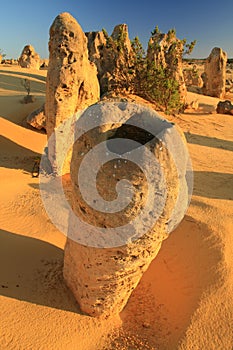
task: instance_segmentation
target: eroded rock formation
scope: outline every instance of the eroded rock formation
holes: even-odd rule
[[[202,87],[203,85],[203,81],[198,72],[195,68],[191,68],[193,69],[184,69],[183,72],[185,83],[187,87],[191,86]]]
[[[224,97],[225,93],[226,72],[227,54],[220,48],[215,47],[211,52],[205,63],[204,73],[202,76],[204,83],[202,90],[204,94],[215,97],[222,98]]]
[[[70,217],[68,239],[65,247],[64,266],[64,278],[80,305],[81,309],[89,315],[96,316],[103,314],[118,313],[123,309],[130,295],[139,282],[141,277],[157,254],[163,241],[169,233],[182,219],[187,205],[188,195],[186,176],[187,155],[183,148],[184,136],[179,133],[175,126],[162,119],[152,110],[126,102],[102,102],[96,105],[89,107],[79,119],[76,131],[76,135],[83,131],[82,135],[74,145],[71,166],[72,194],[72,208],[76,216]],[[101,148],[92,160],[87,163],[88,171],[83,170],[84,177],[80,175],[82,165],[90,150],[101,143]],[[135,189],[134,196],[129,195],[128,186],[120,192],[118,181],[127,179]],[[116,198],[120,207],[113,212],[111,205]],[[98,175],[94,184],[90,176],[97,169]],[[121,143],[115,140],[120,138],[131,139]],[[111,151],[115,158],[106,160]],[[80,218],[82,222],[77,225],[76,217]],[[176,149],[175,154],[171,155],[172,149]],[[141,147],[132,142],[139,142]],[[90,185],[96,186],[97,192]],[[91,126],[91,131],[85,132]],[[83,192],[86,196],[84,201]],[[162,177],[160,170],[162,166]],[[116,193],[118,187],[118,198]]]
[[[187,91],[184,79],[182,66],[183,42],[177,38],[175,33],[173,31],[169,31],[167,34],[161,33],[157,33],[152,35],[150,39],[148,45],[147,56],[149,62],[155,62],[156,66],[161,66],[169,69],[173,78],[178,81],[179,87],[180,95],[182,102],[185,102],[187,93]]]
[[[43,103],[43,105],[28,115],[27,119],[27,123],[33,127],[39,130],[43,129],[46,130],[46,121],[45,110],[45,106]]]
[[[222,114],[229,114],[233,115],[233,103],[232,105],[231,101],[227,100],[225,101],[220,101],[218,104],[216,109],[217,113]]]
[[[39,69],[40,67],[40,57],[38,53],[36,53],[34,48],[30,45],[26,45],[23,50],[19,59],[19,64],[22,68],[26,68]]]
[[[88,40],[89,59],[97,66],[100,85],[102,94],[114,90],[120,90],[122,93],[124,89],[130,89],[130,85],[128,73],[128,68],[132,59],[132,50],[128,32],[128,28],[126,24],[116,25],[110,37],[105,31],[86,33]]]
[[[50,29],[49,52],[50,53],[46,86],[46,101],[45,105],[46,121],[46,129],[49,138],[54,131],[65,121],[70,119],[78,111],[98,101],[99,97],[99,83],[97,77],[97,70],[94,64],[88,60],[87,38],[76,20],[68,13],[62,13],[56,17]],[[58,143],[58,133],[53,144],[49,148],[49,158],[54,168],[55,172],[59,173],[61,172],[58,155],[63,152],[63,147],[67,142],[64,136]],[[63,130],[59,130],[60,135]],[[71,135],[66,137],[72,137],[72,129]]]

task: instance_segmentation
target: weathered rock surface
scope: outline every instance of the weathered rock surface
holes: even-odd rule
[[[203,81],[199,74],[198,73],[195,69],[184,69],[183,72],[185,83],[187,87],[192,86],[202,87],[203,85]]]
[[[211,52],[205,63],[204,73],[202,76],[204,83],[202,90],[204,94],[215,97],[222,98],[224,97],[225,93],[226,71],[227,58],[227,54],[220,48],[215,48]]]
[[[82,129],[82,135],[74,145],[71,166],[72,194],[72,208],[77,217],[81,219],[81,224],[76,225],[76,217],[71,217],[64,259],[64,278],[85,313],[93,316],[120,312],[145,271],[160,249],[161,243],[172,229],[180,222],[184,214],[188,199],[188,194],[186,178],[187,155],[183,148],[184,136],[171,124],[162,119],[152,110],[126,102],[116,103],[103,102],[93,106],[89,107],[79,119],[76,131],[77,137]],[[80,179],[80,168],[88,154],[100,142],[102,147],[91,163],[87,163],[88,171],[84,172],[84,177]],[[131,198],[126,189],[116,195],[116,189],[121,179],[127,179],[133,185],[135,192]],[[130,203],[119,210],[112,211],[105,208],[106,204],[99,199],[99,193],[106,202],[109,209],[116,197],[120,204],[125,201]],[[97,167],[98,175],[95,183],[97,191],[92,190],[90,177]],[[115,138],[125,138],[140,142],[136,145],[126,141],[122,143],[114,143]],[[112,151],[116,158],[107,161],[106,156]],[[90,202],[84,199],[81,187],[85,190]],[[176,154],[172,156],[170,152],[175,146]],[[162,167],[163,178],[158,164]],[[155,192],[160,194],[153,198]]]
[[[167,68],[171,71],[171,75],[174,79],[178,81],[179,87],[180,95],[182,102],[185,102],[187,94],[187,91],[184,79],[183,72],[182,60],[183,50],[183,45],[182,41],[178,39],[174,33],[170,31],[166,34],[162,33],[158,33],[151,36],[148,44],[147,57],[149,62],[154,62],[158,66],[162,66],[163,68]]]
[[[62,13],[56,17],[50,29],[49,52],[50,52],[46,88],[46,101],[45,105],[46,121],[46,126],[48,137],[66,120],[72,117],[77,111],[81,110],[94,103],[99,100],[99,83],[97,77],[97,71],[95,65],[88,60],[87,38],[76,20],[68,13]],[[63,147],[67,140],[62,139],[61,142],[55,137],[54,143],[49,149],[49,158],[56,172],[60,173],[57,155],[63,152]],[[62,133],[61,129],[58,133]]]
[[[130,85],[127,67],[130,67],[130,63],[133,55],[128,32],[128,28],[126,24],[116,25],[110,37],[106,32],[101,31],[99,32],[92,32],[86,33],[88,40],[89,59],[97,65],[98,73],[98,77],[100,84],[101,94],[115,90],[120,90],[121,92],[125,89],[130,89]]]
[[[103,56],[104,46],[105,48],[107,40],[106,38],[103,31],[99,31],[101,32],[91,32],[85,33],[86,36],[88,40],[88,45],[89,61],[94,62],[97,68],[99,81],[104,74],[104,68],[105,64]]]
[[[45,107],[44,103],[41,107],[34,111],[30,114],[28,115],[27,119],[27,123],[33,127],[39,130],[44,129],[46,130],[46,120],[45,111]]]
[[[233,115],[233,106],[231,102],[232,101],[227,100],[225,101],[220,101],[217,106],[217,110],[216,108],[217,113],[222,114],[229,114]]]
[[[34,48],[30,45],[26,45],[23,50],[20,57],[19,58],[19,64],[22,68],[26,68],[39,69],[40,67],[40,57],[38,53],[36,53]]]

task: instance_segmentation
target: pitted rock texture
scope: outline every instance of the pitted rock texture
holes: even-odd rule
[[[179,40],[173,32],[167,32],[169,34],[159,33],[152,35],[150,39],[148,44],[147,57],[149,62],[155,62],[156,66],[161,66],[164,68],[168,68],[171,72],[174,79],[178,81],[181,100],[184,102],[186,101],[187,91],[184,79],[183,72],[182,60],[183,50],[183,44],[181,40]]]
[[[205,63],[204,73],[202,76],[204,83],[202,90],[204,94],[215,97],[222,98],[224,97],[225,93],[226,74],[227,54],[220,48],[215,47],[211,52]]]
[[[76,112],[81,110],[98,101],[99,97],[99,84],[97,76],[97,70],[94,64],[88,60],[87,40],[85,35],[77,21],[68,13],[62,13],[56,17],[50,29],[49,52],[50,53],[46,86],[46,99],[45,108],[47,133],[49,138],[54,131],[66,120],[72,117]],[[49,148],[49,158],[54,168],[59,173],[59,168],[57,156],[63,150],[63,146],[55,137],[54,145]],[[58,132],[62,133],[62,129]]]
[[[33,127],[39,130],[43,129],[46,130],[46,121],[45,110],[45,106],[43,103],[43,105],[28,115],[27,119],[27,123]]]
[[[40,57],[38,53],[36,53],[34,48],[30,45],[26,45],[23,50],[19,59],[19,65],[23,68],[29,68],[36,69],[40,69]]]
[[[141,106],[125,102],[102,102],[94,106],[89,107],[79,119],[76,131],[76,136],[82,134],[74,145],[71,166],[72,196],[72,208],[77,217],[90,226],[77,225],[72,216],[69,225],[69,231],[65,249],[63,274],[67,284],[72,291],[84,312],[93,316],[104,314],[119,313],[126,304],[129,297],[139,282],[141,277],[157,254],[163,241],[171,230],[180,222],[184,215],[188,200],[188,189],[186,179],[187,152],[184,146],[185,140],[182,132],[173,125],[159,117],[154,111]],[[134,193],[128,205],[114,213],[101,209],[101,201],[98,194],[109,204],[122,194],[116,192],[118,182],[126,178],[134,188]],[[97,195],[91,189],[90,175],[97,164],[89,164],[89,169],[80,180],[80,168],[88,154],[95,146],[101,144],[104,149],[94,158],[102,164],[98,169],[96,180]],[[134,140],[139,144],[123,143],[114,143],[118,138]],[[83,199],[82,185],[86,189],[89,196],[90,202]],[[111,152],[116,157],[109,161],[104,160],[105,155]],[[128,199],[127,191],[123,191],[122,200]],[[130,161],[136,151],[141,153],[134,160]],[[156,201],[151,200],[151,193],[156,193]],[[175,146],[176,155],[170,153]],[[152,176],[150,182],[147,177],[148,172]],[[156,166],[152,167],[153,160],[157,160]]]
[[[86,33],[88,40],[89,59],[94,62],[98,70],[98,77],[100,84],[101,94],[115,90],[115,91],[119,90],[122,92],[130,89],[130,84],[128,72],[133,56],[131,45],[128,32],[128,26],[125,24],[116,25],[110,37],[105,31]]]

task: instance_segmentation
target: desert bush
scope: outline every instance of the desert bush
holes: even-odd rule
[[[190,55],[192,52],[197,42],[195,39],[194,41],[193,41],[190,43],[186,43],[186,40],[185,43],[183,52],[183,56],[186,55]],[[185,40],[187,39],[182,39]]]
[[[22,86],[23,86],[27,93],[27,95],[23,97],[22,103],[25,103],[26,104],[35,102],[35,98],[34,96],[30,94],[31,90],[31,83],[29,79],[25,78],[26,79],[22,79],[21,82]]]
[[[195,45],[196,40],[187,45],[186,38],[182,41],[173,41],[176,35],[175,29],[171,29],[168,33],[168,38],[171,43],[169,50],[169,63],[166,68],[151,62],[148,62],[144,49],[138,37],[135,37],[131,42],[132,52],[129,57],[124,48],[125,37],[123,32],[119,34],[118,38],[114,40],[103,30],[105,36],[107,40],[106,48],[110,50],[112,57],[122,55],[122,60],[118,60],[118,70],[117,81],[115,80],[109,82],[109,86],[111,90],[124,90],[132,92],[156,104],[158,108],[162,109],[167,113],[173,113],[182,109],[183,107],[180,96],[179,83],[174,77],[174,70],[177,65],[178,59],[176,55],[189,54]],[[152,36],[160,33],[158,26],[151,32]],[[159,44],[157,44],[159,49]]]
[[[21,85],[23,86],[27,93],[27,95],[30,95],[31,89],[31,84],[29,79],[26,78],[21,80]]]
[[[108,34],[106,29],[104,28],[102,28],[102,31],[106,39],[108,38]]]
[[[151,35],[153,36],[157,34],[160,34],[161,33],[158,26],[157,24],[153,31],[151,31]]]
[[[134,93],[156,104],[158,108],[165,110],[166,113],[172,113],[178,111],[182,108],[182,104],[180,100],[179,84],[172,76],[172,72],[167,68],[163,68],[162,66],[158,66],[153,62],[148,62],[145,53],[138,37],[136,37],[131,43],[134,54],[134,59],[133,72],[134,78],[132,84]]]
[[[151,101],[156,103],[157,107],[165,111],[167,114],[177,112],[181,110],[183,106],[180,98],[179,85],[178,81],[172,77],[169,69],[165,68],[160,65],[156,67],[155,63],[148,64],[144,80],[144,89],[143,93],[147,99]]]

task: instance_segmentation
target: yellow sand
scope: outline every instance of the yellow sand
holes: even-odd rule
[[[29,112],[40,106],[44,100],[46,71],[34,71],[12,66],[0,65],[0,111],[1,143],[0,166],[1,193],[0,210],[1,214],[0,255],[0,350],[64,350],[156,349],[163,350],[232,350],[233,338],[233,169],[233,116],[215,114],[214,110],[219,99],[189,93],[189,100],[199,99],[200,107],[198,111],[190,111],[177,117],[168,117],[185,131],[193,164],[195,180],[192,201],[186,216],[179,226],[163,244],[161,250],[142,279],[119,318],[106,319],[102,318],[96,319],[82,314],[72,295],[66,287],[62,278],[62,266],[65,238],[50,222],[43,207],[40,197],[37,178],[32,178],[30,173],[36,156],[41,153],[46,141],[46,135],[26,127],[25,118]],[[25,105],[20,102],[25,93],[20,81],[25,77],[31,79],[32,92],[37,98],[35,103]]]

